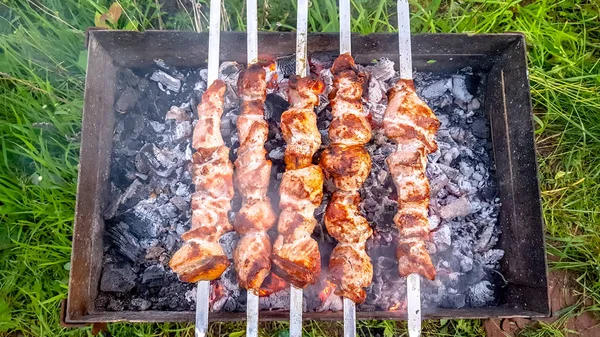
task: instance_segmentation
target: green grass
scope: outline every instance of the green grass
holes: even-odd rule
[[[60,301],[66,297],[77,170],[86,53],[83,48],[84,30],[94,24],[94,17],[107,11],[112,2],[85,0],[3,0],[0,4],[0,336],[18,332],[25,336],[89,336],[90,329],[62,329],[57,322]],[[600,59],[600,6],[597,1],[540,0],[536,1],[425,0],[412,2],[412,32],[470,32],[474,33],[520,31],[526,34],[529,52],[529,71],[535,108],[537,145],[540,158],[540,173],[549,252],[556,260],[551,267],[572,271],[580,287],[583,300],[554,325],[541,324],[524,332],[523,336],[564,336],[562,324],[568,316],[586,310],[600,312]],[[202,7],[195,20],[191,5],[175,11],[157,1],[120,0],[124,13],[112,27],[132,29],[189,29],[206,30],[208,0],[201,0]],[[394,31],[395,1],[355,0],[353,4],[353,30],[357,32]],[[295,3],[288,1],[262,0],[259,23],[263,30],[291,30],[295,24]],[[109,329],[116,336],[191,336],[190,326],[180,324],[112,324]],[[482,336],[483,332],[480,320],[428,321],[424,326],[425,336]],[[313,0],[310,8],[309,31],[338,31],[337,4],[332,0]],[[359,324],[365,336],[405,334],[405,324],[389,321],[367,321]],[[244,30],[244,1],[226,0],[223,29]],[[306,336],[331,336],[340,331],[341,324],[308,322],[304,325]],[[211,326],[215,336],[239,336],[244,327],[238,323],[222,323]],[[262,325],[262,336],[286,336],[286,323],[269,323]]]

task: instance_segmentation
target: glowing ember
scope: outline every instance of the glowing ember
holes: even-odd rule
[[[288,283],[284,280],[276,275],[272,273],[265,279],[262,285],[261,289],[259,291],[259,297],[265,297],[277,292],[287,287]]]
[[[323,302],[332,294],[336,287],[335,285],[328,280],[326,280],[326,285],[319,295],[319,297],[321,300],[321,302]]]
[[[225,293],[224,288],[220,281],[214,281],[216,282],[212,282],[212,290],[210,296],[210,303],[212,304],[214,303],[223,297]]]
[[[388,308],[388,311],[395,311],[400,309],[401,305],[401,303],[399,302],[395,304]]]

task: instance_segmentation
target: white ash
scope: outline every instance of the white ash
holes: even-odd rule
[[[111,175],[111,200],[104,213],[107,231],[102,277],[105,281],[95,305],[102,310],[193,310],[195,306],[195,285],[180,282],[168,266],[169,257],[181,246],[180,235],[190,228],[190,201],[193,188],[188,170],[192,152],[190,142],[199,100],[206,87],[207,70],[175,69],[163,63],[145,73],[137,74],[125,69],[119,75],[119,92],[139,97],[135,105],[115,107],[116,119]],[[481,79],[466,70],[457,74],[442,76],[417,73],[416,84],[418,92],[432,108],[442,123],[437,139],[440,151],[430,155],[427,173],[431,184],[430,225],[432,232],[428,248],[438,271],[437,279],[422,284],[424,310],[433,310],[438,307],[484,306],[494,304],[499,262],[505,252],[494,248],[500,234],[496,225],[499,204],[496,194],[488,124],[483,112]],[[406,298],[404,280],[398,276],[395,255],[395,238],[398,232],[393,225],[393,217],[397,211],[396,192],[384,160],[395,148],[379,129],[387,103],[386,93],[398,77],[390,60],[382,59],[376,63],[361,68],[368,72],[365,113],[371,115],[374,127],[373,139],[367,146],[373,162],[372,171],[361,191],[361,210],[373,227],[375,235],[367,244],[374,266],[374,278],[365,303],[357,307],[361,311],[387,310],[392,306],[404,308]],[[269,138],[265,145],[268,159],[272,161],[271,183],[268,194],[276,211],[279,200],[278,187],[285,168],[283,157],[285,146],[279,126],[281,113],[287,109],[286,95],[287,79],[283,78],[270,91],[264,108],[269,125]],[[304,311],[342,310],[341,297],[331,294],[322,301],[319,296],[326,284],[327,264],[335,242],[327,233],[322,219],[332,190],[331,181],[325,181],[324,203],[314,212],[318,222],[313,236],[319,243],[322,259],[322,280],[304,290]],[[246,291],[238,286],[232,259],[233,250],[239,238],[235,231],[224,235],[220,241],[232,264],[217,281],[212,282],[211,311],[245,311]],[[234,162],[239,142],[237,135],[238,99],[235,89],[241,66],[233,61],[221,64],[219,77],[227,86],[221,129],[226,145],[232,149],[230,159]],[[321,66],[319,72],[327,86],[317,108],[318,126],[322,136],[321,150],[329,144],[327,129],[332,118],[327,97],[332,85],[331,71]],[[261,310],[287,309],[289,305],[289,286],[260,300]],[[166,89],[166,83],[155,82],[152,77],[170,80],[163,73],[180,82],[180,90]],[[237,194],[232,201],[231,222],[241,206],[241,198]],[[277,233],[274,228],[270,233],[273,239]],[[320,150],[315,157],[315,164],[320,156]]]

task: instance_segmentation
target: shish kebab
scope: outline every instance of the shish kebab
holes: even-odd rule
[[[273,272],[290,283],[290,337],[302,337],[302,289],[316,282],[321,270],[321,259],[318,244],[311,236],[317,224],[314,214],[315,209],[321,204],[323,193],[323,174],[320,166],[312,164],[312,158],[321,145],[321,136],[317,127],[317,117],[313,109],[319,102],[319,96],[324,90],[325,84],[315,76],[307,75],[307,52],[306,48],[308,0],[298,0],[296,67],[296,75],[290,77],[288,95],[290,106],[282,115],[280,124],[286,145],[284,156],[286,167],[280,186],[280,213],[278,225],[279,235],[273,246]]]
[[[325,213],[324,220],[328,233],[339,242],[331,254],[329,265],[330,277],[336,286],[335,294],[343,296],[344,314],[344,337],[356,336],[355,303],[362,303],[367,298],[365,289],[372,282],[373,268],[370,257],[366,254],[366,241],[372,234],[372,230],[367,221],[360,213],[359,206],[360,200],[359,189],[367,178],[371,168],[371,159],[364,146],[371,138],[371,126],[363,111],[362,98],[365,75],[357,70],[354,60],[350,54],[351,44],[350,17],[350,0],[340,0],[340,56],[335,60],[331,70],[334,77],[333,83],[334,87],[330,95],[333,119],[328,130],[331,143],[322,154],[320,164],[323,168],[326,177],[331,177],[337,190],[333,194]]]
[[[191,230],[182,234],[183,245],[172,257],[169,264],[184,282],[198,282],[196,301],[196,326],[195,333],[197,337],[206,336],[208,329],[208,322],[210,287],[210,281],[219,278],[229,265],[229,261],[218,240],[225,233],[233,229],[228,219],[228,212],[231,208],[230,202],[234,195],[233,180],[233,166],[229,159],[229,148],[225,146],[220,130],[220,122],[223,111],[224,96],[226,87],[225,83],[218,79],[220,27],[220,0],[211,0],[208,61],[208,88],[203,95],[201,102],[198,106],[198,121],[193,131],[192,147],[197,150],[192,157],[191,167],[192,179],[196,189],[191,201],[192,219]]]
[[[237,86],[240,103],[240,115],[237,121],[237,126],[240,142],[235,163],[236,173],[235,183],[242,197],[242,206],[234,221],[234,228],[241,236],[234,252],[234,265],[238,278],[239,285],[247,290],[247,321],[246,336],[253,337],[258,336],[259,289],[271,269],[271,242],[267,231],[276,223],[276,216],[272,208],[270,199],[267,195],[272,163],[266,159],[266,150],[263,146],[268,137],[268,124],[264,117],[264,105],[267,87],[266,70],[258,62],[257,11],[257,0],[248,0],[247,5],[247,53],[248,67],[240,74]]]
[[[417,96],[412,77],[412,56],[411,49],[409,7],[407,0],[398,0],[398,17],[400,68],[400,79],[390,91],[389,102],[384,114],[383,125],[387,137],[396,143],[396,151],[389,156],[386,161],[398,192],[398,212],[393,220],[399,230],[398,245],[396,253],[399,265],[399,273],[401,277],[407,277],[407,303],[409,336],[421,336],[420,282],[419,275],[431,280],[435,279],[436,273],[425,244],[429,236],[428,210],[430,194],[429,181],[425,174],[428,154],[437,151],[437,145],[434,138],[440,124],[432,110]]]

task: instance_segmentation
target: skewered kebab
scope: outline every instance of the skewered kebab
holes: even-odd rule
[[[196,192],[192,197],[192,229],[181,236],[185,244],[174,254],[169,263],[171,268],[186,282],[197,282],[196,298],[195,337],[204,337],[208,331],[208,322],[210,287],[210,281],[219,277],[229,265],[229,261],[218,241],[223,234],[231,229],[227,214],[233,194],[233,166],[229,160],[229,149],[224,144],[220,131],[220,120],[223,112],[225,84],[218,79],[219,57],[221,0],[210,0],[210,19],[208,61],[208,87],[198,107],[199,120],[194,129],[192,145],[197,151],[192,157],[191,171]]]
[[[348,52],[336,58],[331,70],[334,76],[334,88],[331,94],[331,101],[333,119],[329,127],[329,137],[332,143],[322,154],[321,161],[326,177],[331,177],[337,189],[334,193],[325,213],[324,219],[327,230],[338,242],[331,255],[329,266],[332,280],[337,287],[335,293],[351,300],[356,303],[362,303],[366,298],[365,288],[372,282],[373,268],[365,247],[366,240],[372,235],[372,231],[366,219],[359,212],[360,195],[358,191],[368,176],[371,168],[371,159],[364,146],[371,138],[371,127],[363,111],[361,99],[362,99],[364,75],[357,71],[354,61]]]
[[[320,135],[316,122],[316,116],[313,110],[319,101],[318,95],[324,90],[324,83],[313,76],[301,78],[292,75],[290,82],[289,100],[292,106],[282,114],[281,125],[283,137],[287,143],[284,158],[286,165],[286,171],[283,175],[280,187],[280,207],[281,211],[278,226],[279,236],[275,242],[273,256],[274,272],[299,288],[303,288],[310,284],[314,284],[320,272],[320,255],[317,242],[311,236],[317,222],[314,216],[314,210],[320,205],[323,194],[323,175],[320,167],[312,164],[312,157],[321,144]]]
[[[234,192],[232,179],[233,175],[233,166],[229,160],[229,148],[225,146],[220,131],[220,119],[223,112],[223,100],[226,87],[222,81],[216,80],[202,96],[202,101],[198,106],[198,114],[199,118],[194,130],[192,144],[196,151],[193,155],[191,164],[192,178],[196,191],[192,196],[192,219],[191,230],[182,234],[182,238],[185,243],[172,257],[169,263],[171,268],[177,273],[182,281],[188,282],[209,281],[218,278],[229,265],[229,261],[223,249],[218,241],[221,236],[232,229],[228,219],[228,212],[231,208],[230,201],[233,197]]]
[[[267,230],[272,227],[276,220],[276,216],[272,208],[270,199],[266,195],[269,184],[271,168],[271,162],[266,159],[266,151],[264,147],[268,134],[268,124],[264,118],[264,103],[266,99],[266,72],[260,64],[252,64],[240,74],[238,82],[238,93],[241,99],[241,113],[236,122],[240,140],[240,145],[235,163],[236,175],[235,181],[239,191],[243,198],[242,207],[235,218],[234,229],[242,236],[234,252],[234,266],[237,272],[239,285],[256,294],[271,268],[271,245]]]
[[[436,272],[424,243],[429,239],[429,229],[428,212],[430,192],[428,179],[425,174],[428,154],[437,151],[437,145],[433,137],[438,129],[440,124],[430,108],[416,94],[413,81],[409,79],[400,79],[390,91],[389,96],[389,101],[383,120],[384,129],[387,137],[396,143],[396,151],[389,156],[386,161],[398,192],[398,211],[393,221],[399,230],[398,246],[396,254],[399,264],[398,270],[401,277],[416,273],[431,280],[435,278]]]
[[[429,183],[425,173],[428,154],[437,150],[437,145],[434,138],[440,124],[430,108],[416,94],[412,77],[412,59],[409,4],[407,0],[398,0],[398,26],[400,79],[390,92],[388,105],[384,114],[383,124],[386,135],[397,144],[396,151],[389,156],[386,161],[398,192],[398,212],[394,218],[394,222],[399,229],[398,247],[396,253],[399,264],[399,275],[407,278],[407,304],[409,337],[417,337],[421,335],[421,312],[420,275],[431,280],[435,278],[436,272],[426,247],[425,242],[429,235],[428,208],[430,194]]]

